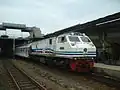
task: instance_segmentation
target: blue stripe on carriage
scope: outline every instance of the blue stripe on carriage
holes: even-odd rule
[[[53,49],[49,48],[44,48],[46,49],[42,48],[39,48],[35,49],[31,49],[34,50],[48,50],[55,51]]]
[[[80,52],[74,52],[70,51],[72,52],[68,51],[56,51],[56,53],[65,54],[83,54],[85,53],[78,51]],[[96,54],[96,52],[88,52],[85,54]]]
[[[89,51],[85,54],[81,51],[74,52],[72,51],[57,51],[54,53],[64,55],[96,55],[96,52],[94,51]],[[49,50],[49,52],[53,52],[54,50],[50,48],[46,48],[46,49],[41,48],[39,49],[32,49],[33,51],[40,50]]]
[[[96,53],[86,53],[88,54],[80,53],[57,53],[55,54],[66,55],[96,55]]]
[[[83,53],[83,51],[55,51],[57,52],[70,53]],[[86,53],[97,53],[94,51],[89,51]]]
[[[42,49],[31,49],[34,50],[44,50]]]
[[[49,50],[54,51],[54,50],[50,48],[46,48],[45,50]]]
[[[56,51],[56,53],[84,53],[81,51],[76,52],[74,51]]]

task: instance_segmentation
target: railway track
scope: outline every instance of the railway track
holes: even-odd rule
[[[83,77],[86,78],[89,80],[93,80],[101,83],[107,85],[111,87],[116,87],[114,88],[119,89],[120,87],[120,80],[109,76],[108,75],[104,75],[99,73],[82,73],[72,72],[68,70],[62,70],[64,69],[60,70],[62,69],[57,69],[57,71],[59,71],[63,73],[67,74],[72,78],[73,75],[73,79],[79,81],[79,79],[77,79],[81,76],[85,76]],[[45,64],[40,64],[40,66],[44,66],[43,67],[49,70],[51,70],[50,68],[44,65]],[[56,72],[56,68],[52,68],[53,71],[54,69]],[[34,64],[39,65],[38,63],[34,63]]]
[[[8,73],[9,77],[8,82],[11,89],[12,87],[12,90],[13,90],[13,88],[16,90],[47,90],[46,87],[45,87],[37,82],[32,78],[26,74],[23,70],[21,70],[15,66],[12,62],[9,61],[11,60],[7,60],[5,61],[4,62],[4,66],[6,70]]]
[[[102,75],[98,73],[90,73],[92,74],[88,77],[99,82],[104,83],[110,86],[117,87],[115,88],[120,88],[120,80],[116,78],[114,78],[110,76],[106,75]]]
[[[51,71],[54,73],[54,72],[58,73],[61,72],[60,74],[60,76],[62,72],[63,74],[64,72],[64,76],[70,78],[75,81],[77,82],[75,83],[80,83],[82,80],[84,84],[84,82],[88,85],[93,86],[94,84],[97,85],[94,83],[99,83],[101,86],[104,85],[102,86],[106,85],[106,86],[111,88],[115,88],[115,90],[119,90],[120,86],[120,81],[115,79],[111,77],[106,75],[102,75],[98,73],[84,73],[70,72],[72,71],[57,68],[56,70],[56,68],[52,68],[52,69],[45,65],[40,63],[39,64],[36,62],[30,62],[26,61],[26,63],[29,63],[27,64],[31,63],[31,64],[34,63],[33,68],[34,66],[33,70],[34,68],[36,73],[37,73],[44,76],[43,77],[47,77],[46,78],[48,77],[44,75],[47,75],[47,74],[43,74],[45,73],[44,70],[42,75],[42,73],[41,69],[39,72],[39,69],[35,69],[36,65],[37,66],[40,68],[41,68],[41,67],[46,69],[46,70]],[[53,77],[57,79],[57,78],[53,76]],[[28,66],[31,67],[33,66]],[[40,67],[38,66],[42,66]],[[50,76],[49,74],[48,76]],[[83,80],[84,79],[86,80]],[[64,84],[64,81],[63,82]]]

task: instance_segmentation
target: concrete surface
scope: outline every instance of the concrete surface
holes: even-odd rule
[[[94,67],[94,71],[102,74],[108,75],[113,77],[118,78],[120,79],[120,66],[108,65],[100,63],[95,63]]]

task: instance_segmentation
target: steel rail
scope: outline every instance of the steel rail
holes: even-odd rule
[[[17,69],[23,74],[28,77],[29,81],[30,80],[35,84],[37,85],[35,86],[39,86],[37,87],[41,89],[39,90],[47,90],[45,87],[40,84],[34,79],[31,77],[26,74],[28,73],[26,73],[22,70],[15,66],[17,65],[13,64],[16,69]]]
[[[24,90],[26,88],[35,88],[37,90],[46,90],[48,89],[39,83],[34,79],[30,76],[24,71],[16,66],[16,65],[11,62],[7,61],[9,62],[4,63],[4,64],[8,64],[9,63],[9,65],[5,65],[5,67],[8,73],[11,78],[17,89],[18,90]],[[23,80],[23,82],[21,81],[19,80]],[[20,78],[18,77],[19,75],[20,77]],[[21,77],[23,79],[20,79]],[[11,69],[9,68],[12,67]],[[27,84],[24,84],[25,83]]]
[[[12,79],[16,86],[18,90],[20,90],[20,88],[15,79],[9,70],[7,70]]]

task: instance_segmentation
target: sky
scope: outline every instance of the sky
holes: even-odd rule
[[[120,0],[0,0],[0,23],[5,22],[12,23],[25,24],[30,27],[31,27],[35,26],[40,28],[43,34],[46,34],[54,32],[77,24],[81,24],[90,21],[113,14],[119,12],[120,12]],[[16,36],[23,36],[25,37],[29,35],[28,33],[22,33],[18,30],[8,30],[5,32],[6,31],[1,31],[0,34],[6,34]]]

